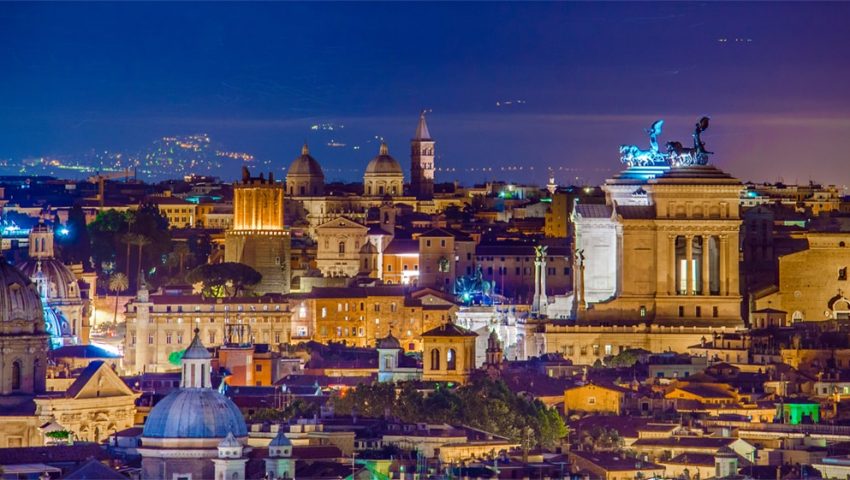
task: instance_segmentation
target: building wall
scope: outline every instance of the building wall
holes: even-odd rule
[[[573,197],[565,192],[555,192],[551,198],[551,202],[545,214],[544,235],[549,238],[568,238],[569,234],[569,222],[571,206],[570,202]]]
[[[566,412],[571,412],[575,411],[620,414],[623,402],[624,393],[596,385],[590,384],[583,386],[569,389],[564,392],[564,408]]]
[[[311,299],[307,301],[309,309],[315,312],[315,332],[312,339],[322,343],[333,341],[360,347],[373,347],[377,339],[386,337],[390,332],[399,340],[403,348],[408,351],[422,351],[422,333],[438,326],[451,319],[456,307],[442,311],[438,310],[424,309],[420,306],[406,306],[404,295],[395,296],[372,296],[357,298],[346,297]]]
[[[224,341],[225,323],[245,323],[251,327],[255,343],[268,343],[274,351],[279,345],[289,343],[291,339],[291,322],[292,314],[287,303],[260,303],[257,298],[246,299],[245,303],[178,302],[174,299],[171,304],[166,296],[154,303],[134,300],[127,305],[127,330],[124,342],[124,367],[127,372],[154,371],[164,371],[177,368],[167,360],[173,352],[185,350],[192,340],[194,327],[199,328],[202,341],[208,347],[221,346]]]
[[[360,270],[360,250],[366,241],[367,227],[344,218],[339,218],[319,226],[316,230],[317,244],[317,267],[325,277],[355,277]]]
[[[467,383],[472,372],[475,368],[475,343],[476,337],[469,336],[459,337],[443,337],[425,336],[423,344],[423,373],[422,380],[427,381],[453,382],[463,384]],[[450,353],[455,355],[455,368],[450,370],[449,357]],[[439,355],[439,363],[434,363],[432,355]]]
[[[755,300],[755,309],[772,308],[786,311],[791,322],[805,320],[809,321],[826,320],[842,315],[844,310],[850,311],[850,305],[839,303],[837,312],[830,308],[829,301],[842,291],[845,297],[850,289],[850,233],[810,233],[806,235],[808,249],[786,255],[779,258],[779,288],[776,292]]]

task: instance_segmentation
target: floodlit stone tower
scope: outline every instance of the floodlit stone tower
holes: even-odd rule
[[[226,233],[225,246],[225,260],[229,262],[239,262],[250,266],[262,274],[262,280],[254,289],[258,294],[271,293],[290,293],[290,234],[284,225],[284,184],[275,182],[272,172],[266,180],[262,174],[258,177],[251,177],[247,168],[243,167],[242,180],[234,185],[234,215],[233,228]]]

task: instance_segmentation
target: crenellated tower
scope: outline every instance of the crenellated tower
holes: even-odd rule
[[[290,231],[284,227],[284,184],[276,181],[270,172],[267,180],[262,174],[258,177],[252,177],[247,168],[243,167],[242,181],[234,184],[234,215],[233,228],[226,233],[225,244],[225,260],[229,262],[239,262],[250,266],[262,274],[262,281],[253,289],[258,293],[290,293]]]

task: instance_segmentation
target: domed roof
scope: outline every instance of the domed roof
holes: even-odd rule
[[[375,254],[379,253],[376,246],[371,242],[367,240],[361,248],[360,251],[361,254]]]
[[[184,353],[182,359],[190,360],[191,359],[211,359],[212,355],[200,340],[199,334],[200,330],[196,327],[194,330],[194,336],[190,345]]]
[[[294,159],[287,172],[287,175],[324,177],[323,171],[318,161],[313,158],[309,153],[308,144],[304,144],[301,155]]]
[[[234,448],[242,446],[240,442],[236,439],[232,432],[228,432],[227,436],[219,443],[218,448]]]
[[[283,428],[279,429],[277,434],[270,443],[269,446],[273,447],[292,446],[292,442],[285,434]]]
[[[41,301],[35,284],[22,272],[0,256],[0,334],[22,334],[45,333],[44,314]]]
[[[390,333],[387,337],[377,340],[377,349],[402,349],[399,340],[397,339]]]
[[[402,176],[403,172],[401,166],[393,157],[389,155],[386,143],[382,143],[379,151],[379,155],[373,158],[369,163],[366,169],[366,175],[397,175]]]
[[[144,424],[143,437],[154,438],[226,438],[230,432],[236,437],[247,437],[247,428],[242,414],[236,405],[228,398],[217,391],[206,388],[182,388],[172,392],[154,406]]]
[[[35,281],[39,268],[39,262],[41,265],[41,271],[45,276],[49,285],[47,296],[48,301],[61,300],[61,301],[76,300],[80,300],[80,292],[78,286],[78,282],[75,276],[68,267],[59,260],[54,258],[50,258],[36,259],[32,258],[19,264],[18,267],[27,277]]]

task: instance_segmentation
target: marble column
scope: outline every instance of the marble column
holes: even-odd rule
[[[711,237],[708,235],[702,235],[702,256],[701,267],[702,295],[706,296],[710,295],[710,250],[709,246]]]
[[[668,237],[668,255],[669,259],[668,270],[668,295],[676,295],[678,287],[676,283],[677,274],[676,255],[676,235],[670,234]]]
[[[694,293],[694,278],[695,273],[693,269],[693,240],[694,236],[690,234],[685,236],[686,246],[686,263],[687,261],[686,270],[687,273],[686,278],[686,295],[690,295]]]
[[[728,239],[726,235],[720,235],[720,247],[719,251],[720,261],[719,277],[720,283],[720,295],[728,295],[728,280],[727,275],[728,251]]]

